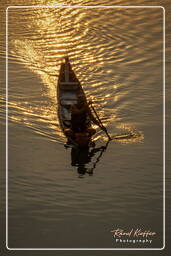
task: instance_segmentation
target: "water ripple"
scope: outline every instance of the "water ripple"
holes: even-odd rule
[[[42,89],[36,91],[42,95],[41,108],[40,103],[33,100],[33,91],[36,89],[32,86],[27,102],[24,102],[25,92],[25,88],[18,93],[18,85],[16,85],[14,90],[10,90],[10,106],[10,119],[19,122],[23,121],[36,130],[42,130],[43,134],[44,121],[48,113],[49,117],[46,121],[46,127],[51,127],[48,133],[60,134],[56,110],[56,86],[59,69],[62,58],[67,54],[69,55],[74,69],[88,97],[95,101],[96,108],[102,120],[105,124],[110,129],[109,123],[115,123],[116,120],[127,123],[126,115],[129,115],[129,110],[134,104],[134,112],[130,112],[133,120],[137,118],[138,110],[136,110],[137,98],[144,103],[144,99],[139,99],[141,93],[146,92],[146,84],[149,84],[150,80],[145,80],[148,76],[151,69],[159,69],[161,64],[162,54],[162,19],[160,10],[142,8],[136,9],[117,8],[113,9],[95,9],[49,8],[17,9],[11,8],[9,11],[9,76],[12,80],[11,74],[17,74],[19,80],[24,79],[25,83],[29,84],[30,79],[24,73],[20,75],[18,70],[13,68],[13,64],[18,64],[22,63],[24,67],[34,73],[41,81]],[[57,127],[52,128],[51,124],[56,122]],[[152,16],[150,24],[147,17]],[[124,117],[122,111],[127,111]],[[145,85],[140,84],[142,79]],[[110,131],[114,134],[116,129],[115,125],[115,130]],[[49,105],[45,103],[47,101],[51,102]],[[129,128],[134,127],[134,122]],[[19,99],[23,99],[19,104]],[[51,109],[47,112],[47,107]],[[49,111],[54,114],[49,115]],[[137,83],[137,87],[133,86]],[[147,98],[148,94],[144,97]]]

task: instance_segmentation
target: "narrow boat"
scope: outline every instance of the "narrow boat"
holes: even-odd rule
[[[86,120],[86,127],[85,131],[77,133],[74,133],[73,128],[72,130],[71,114],[71,110],[73,105],[77,104],[79,95],[82,95],[82,98],[85,104],[87,104],[87,100],[84,92],[81,85],[72,68],[68,57],[65,57],[65,62],[61,64],[58,81],[57,91],[58,105],[58,116],[61,128],[64,134],[67,138],[68,139],[67,143],[73,145],[82,147],[87,146],[91,143],[92,139],[92,135],[96,132],[92,131],[94,130],[91,125],[91,120],[89,116],[90,115],[87,115]]]

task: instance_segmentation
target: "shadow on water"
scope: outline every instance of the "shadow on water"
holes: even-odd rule
[[[79,175],[80,179],[81,178],[86,174],[89,174],[89,176],[92,176],[97,164],[100,160],[103,154],[106,150],[108,146],[109,142],[109,139],[106,144],[104,146],[98,147],[96,149],[95,145],[92,149],[92,147],[82,148],[73,147],[71,150],[71,165],[77,167],[77,171]],[[91,163],[91,167],[87,167],[87,166],[90,162]],[[93,157],[96,156],[96,160],[93,161]]]
[[[119,134],[115,134],[111,139],[106,141],[103,146],[98,147],[97,148],[95,144],[85,148],[72,147],[71,150],[71,166],[76,167],[78,172],[79,178],[83,178],[87,173],[90,176],[92,176],[95,169],[98,163],[101,159],[104,153],[107,149],[110,142],[126,144],[127,143],[132,143],[139,142],[143,141],[143,134],[134,131],[131,132]]]

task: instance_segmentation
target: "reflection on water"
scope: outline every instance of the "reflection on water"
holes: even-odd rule
[[[85,174],[89,174],[89,176],[92,176],[97,164],[100,160],[108,145],[110,141],[108,140],[106,144],[103,146],[97,148],[95,145],[93,147],[79,148],[78,147],[76,148],[73,147],[71,150],[71,165],[77,167],[77,171],[79,175],[79,177],[83,177]],[[92,165],[88,166],[86,166],[90,163]],[[96,156],[96,158],[94,161],[94,156]],[[100,152],[97,157],[96,155]]]

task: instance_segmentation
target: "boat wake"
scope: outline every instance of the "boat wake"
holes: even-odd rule
[[[144,136],[142,132],[138,131],[131,131],[131,132],[119,134],[116,134],[113,138],[113,140],[123,143],[129,143],[138,142],[142,142],[144,138]]]

